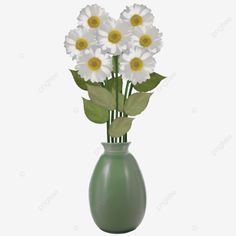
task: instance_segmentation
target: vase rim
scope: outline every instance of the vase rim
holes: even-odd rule
[[[130,142],[116,143],[115,143],[101,142],[102,146],[103,144],[108,145],[129,145],[132,143]]]
[[[129,148],[129,146],[131,143],[132,142],[118,143],[111,143],[103,142],[101,143],[104,148],[105,152],[110,153],[127,153]]]

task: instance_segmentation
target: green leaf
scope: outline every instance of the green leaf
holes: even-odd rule
[[[90,99],[96,104],[108,109],[109,110],[114,110],[116,106],[115,105],[115,100],[112,93],[110,92],[106,89],[101,87],[88,85],[89,86],[87,86]]]
[[[130,96],[129,97],[125,104],[124,109],[125,113],[131,116],[134,116],[139,114],[143,111],[144,111],[148,104],[150,97],[153,94],[151,93],[135,93]]]
[[[114,78],[109,79],[106,83],[105,86],[105,88],[106,88],[110,91],[112,91],[113,87],[115,90],[116,86],[116,83],[115,85],[116,79]],[[118,91],[120,92],[122,91],[122,87],[123,81],[120,76],[119,78],[118,76]]]
[[[78,86],[79,87],[83,90],[87,90],[87,85],[93,85],[95,86],[100,84],[96,83],[92,83],[91,81],[86,81],[79,75],[78,71],[70,70],[71,73],[73,77],[75,82]]]
[[[118,111],[123,112],[124,110],[124,99],[125,99],[124,95],[119,92],[118,95]],[[112,89],[112,93],[115,100],[116,103],[116,93],[115,89]]]
[[[111,124],[111,125],[109,129],[109,135],[113,137],[120,137],[127,133],[130,129],[132,124],[133,118],[121,117],[120,118],[116,118]]]
[[[101,124],[107,122],[109,119],[109,111],[106,109],[94,103],[93,101],[83,98],[84,110],[84,111],[86,115],[89,120],[95,123]]]
[[[147,92],[152,90],[157,87],[160,82],[164,79],[167,78],[155,72],[150,74],[150,79],[146,80],[146,81],[140,84],[138,84],[134,86],[135,90],[136,90],[140,92]]]

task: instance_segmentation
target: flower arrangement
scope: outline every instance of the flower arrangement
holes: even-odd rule
[[[152,93],[149,93],[166,77],[154,72],[156,61],[153,56],[160,51],[162,44],[162,34],[153,24],[154,17],[151,12],[146,6],[137,4],[126,8],[121,14],[118,20],[112,18],[99,5],[93,4],[82,9],[78,17],[78,26],[69,32],[65,39],[65,44],[66,51],[76,62],[75,70],[70,70],[75,81],[80,89],[87,91],[90,99],[83,98],[83,101],[85,114],[90,121],[100,124],[106,123],[107,129],[107,143],[116,143],[127,142],[127,134],[131,127],[134,117],[144,111],[148,104]]]

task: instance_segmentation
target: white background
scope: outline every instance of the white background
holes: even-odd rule
[[[130,149],[138,161],[146,183],[148,198],[146,215],[140,227],[129,235],[139,236],[146,234],[166,236],[180,235],[184,236],[199,235],[236,235],[235,219],[236,215],[235,120],[236,81],[235,54],[236,31],[235,22],[235,0],[200,0],[196,1],[182,0],[113,1],[45,0],[2,0],[0,4],[0,66],[0,236],[11,236],[20,235],[29,236],[56,235],[60,236],[87,235],[107,235],[96,227],[90,215],[88,199],[88,185],[94,167],[102,150],[99,142],[105,141],[105,126],[92,124],[84,117],[81,96],[86,96],[75,84],[68,70],[75,65],[65,53],[63,45],[65,34],[77,24],[76,18],[81,8],[88,4],[97,3],[104,7],[113,17],[117,18],[126,5],[136,2],[145,4],[152,9],[155,18],[155,24],[164,34],[164,46],[157,57],[156,71],[168,77],[160,86],[152,97],[147,110],[135,120],[129,138],[133,142]]]

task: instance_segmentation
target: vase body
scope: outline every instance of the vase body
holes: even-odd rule
[[[95,168],[90,182],[89,191],[89,196],[91,213],[96,224],[103,231],[111,233],[123,233],[131,231],[137,228],[137,226],[142,222],[146,207],[146,194],[144,181],[141,172],[135,159],[128,151],[129,143],[102,143],[104,148],[104,152],[101,156]]]

